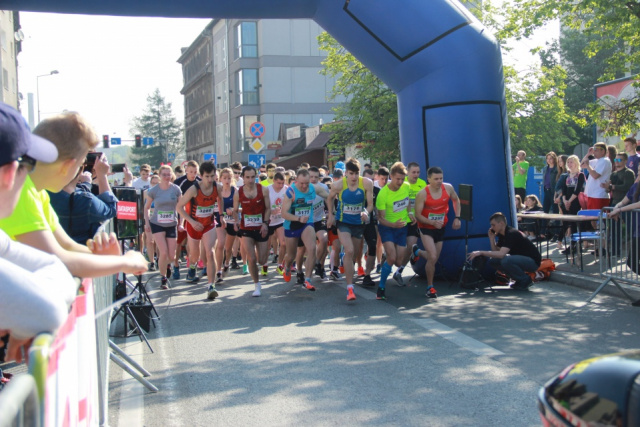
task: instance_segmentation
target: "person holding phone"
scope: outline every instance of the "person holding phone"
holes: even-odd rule
[[[534,283],[527,273],[534,272],[539,268],[541,261],[541,255],[534,243],[525,237],[523,233],[507,224],[506,217],[500,211],[490,216],[490,227],[488,234],[491,251],[475,251],[468,255],[470,261],[479,256],[490,258],[488,263],[498,270],[502,271],[515,280],[512,289],[526,291]]]
[[[106,221],[116,216],[118,200],[112,191],[107,178],[110,167],[106,156],[101,153],[100,157],[96,159],[92,169],[98,184],[98,196],[94,195],[91,190],[91,172],[79,172],[60,192],[55,193],[49,192],[51,204],[58,217],[61,226],[73,240],[80,244],[82,244],[94,236],[100,226]]]

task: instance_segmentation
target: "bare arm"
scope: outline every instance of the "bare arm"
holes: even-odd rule
[[[193,185],[183,194],[177,203],[176,208],[182,219],[188,222],[195,228],[198,222],[194,219],[186,212],[185,207],[190,200],[197,195],[197,189]]]
[[[264,215],[263,220],[267,222],[270,221],[271,211],[271,206],[268,187],[264,186],[262,186],[264,201],[266,207]]]
[[[299,221],[299,217],[298,217],[294,214],[290,213],[291,203],[292,205],[292,200],[289,196],[289,191],[291,190],[287,190],[283,199],[282,208],[282,212],[281,214],[283,219],[293,222]]]

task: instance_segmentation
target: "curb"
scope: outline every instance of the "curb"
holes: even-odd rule
[[[593,292],[604,282],[605,278],[582,275],[563,271],[556,270],[551,273],[550,280]],[[614,284],[607,284],[601,291],[600,293],[610,296],[620,298],[625,301],[630,301],[617,288]],[[640,299],[640,287],[638,286],[630,285],[621,281],[618,281],[619,285],[636,300]]]

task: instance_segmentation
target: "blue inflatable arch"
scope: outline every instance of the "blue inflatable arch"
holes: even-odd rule
[[[310,18],[317,22],[398,94],[401,158],[406,163],[414,160],[421,165],[423,178],[429,165],[443,167],[445,180],[457,189],[459,184],[473,184],[474,220],[469,223],[470,250],[487,246],[488,217],[497,210],[505,213],[510,223],[514,223],[515,213],[511,199],[513,187],[510,169],[510,151],[501,54],[499,45],[480,23],[455,0],[183,0],[82,0],[3,0],[3,9],[49,12],[135,16],[245,18]],[[449,230],[441,259],[445,266],[455,268],[462,264],[464,252],[464,226],[457,233]]]

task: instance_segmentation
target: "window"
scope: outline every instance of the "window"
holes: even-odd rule
[[[236,128],[237,132],[236,147],[236,152],[244,151],[248,148],[248,144],[252,142],[252,137],[249,129],[252,123],[259,121],[259,116],[253,115],[248,115],[246,116],[241,116],[236,119]]]
[[[216,114],[220,114],[228,111],[229,97],[228,84],[228,80],[223,81],[218,83],[215,87],[215,96]]]
[[[216,140],[217,152],[221,155],[229,155],[229,128],[226,122],[216,126]]]
[[[2,72],[3,82],[3,86],[5,90],[9,90],[9,80],[8,73],[7,69],[3,68]]]
[[[236,76],[236,105],[256,105],[259,103],[258,90],[259,85],[258,82],[258,69],[241,69]]]
[[[257,26],[256,22],[242,22],[236,26],[236,46],[235,59],[249,57],[253,58],[257,57]]]

